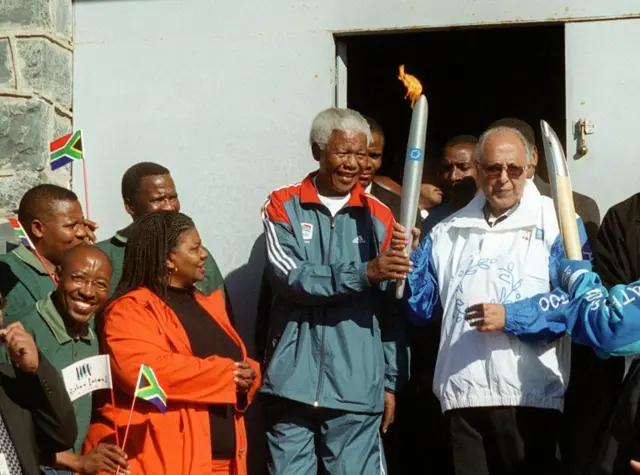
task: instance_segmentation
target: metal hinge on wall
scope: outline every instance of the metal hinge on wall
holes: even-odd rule
[[[588,147],[586,141],[586,135],[594,134],[595,130],[595,126],[593,122],[585,118],[583,118],[573,123],[574,135],[577,140],[577,155],[581,157],[588,153]]]

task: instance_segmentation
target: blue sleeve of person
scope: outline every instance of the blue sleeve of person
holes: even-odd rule
[[[554,242],[550,251],[549,266],[549,278],[552,291],[539,294],[533,297],[505,305],[505,326],[504,331],[519,337],[524,341],[539,343],[549,343],[562,336],[567,330],[566,311],[569,304],[569,295],[559,286],[558,273],[560,261],[566,257],[564,246],[560,234]],[[585,227],[580,217],[577,221],[582,250],[584,260],[590,261],[593,256],[588,242]]]
[[[570,302],[566,313],[567,331],[576,342],[590,346],[601,356],[632,356],[640,354],[640,280],[628,285],[616,285],[609,291],[603,286],[598,275],[592,271],[589,263],[582,261],[561,260],[559,274],[562,287],[569,292]]]
[[[411,258],[413,265],[413,271],[407,276],[407,313],[410,320],[417,325],[422,326],[435,315],[441,313],[437,276],[435,265],[433,258],[433,243],[431,235],[427,235],[420,246],[412,253]]]

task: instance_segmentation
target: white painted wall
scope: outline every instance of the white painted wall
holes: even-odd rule
[[[603,214],[611,206],[640,191],[640,173],[637,166],[638,158],[637,143],[640,103],[640,56],[637,46],[640,42],[640,19],[628,19],[621,21],[599,21],[584,23],[568,24],[565,29],[566,57],[566,69],[572,73],[567,76],[566,100],[567,120],[567,137],[573,136],[572,123],[584,117],[594,125],[593,135],[586,135],[587,155],[581,157],[575,153],[577,140],[568,148],[568,162],[574,187],[595,199]]]
[[[76,0],[75,77],[75,125],[85,130],[91,199],[91,216],[100,222],[102,239],[127,223],[119,195],[120,178],[125,169],[138,161],[151,160],[168,165],[176,178],[184,211],[194,217],[206,243],[229,278],[239,314],[252,312],[262,257],[262,248],[252,258],[255,265],[244,267],[262,230],[259,213],[263,200],[272,188],[298,180],[314,166],[306,143],[310,121],[319,110],[334,104],[335,52],[333,33],[372,30],[411,29],[457,25],[601,18],[625,15],[640,15],[638,0],[483,0],[351,0]],[[78,169],[74,170],[76,187],[81,191]]]

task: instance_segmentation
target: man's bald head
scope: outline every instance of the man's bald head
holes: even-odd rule
[[[93,246],[81,245],[66,252],[60,264],[56,269],[58,287],[54,295],[58,310],[65,321],[68,330],[80,335],[87,331],[86,324],[91,318],[107,300],[112,273],[112,264],[108,256],[101,250]]]
[[[527,175],[529,178],[533,177],[536,168],[539,164],[539,156],[536,144],[536,136],[533,128],[525,121],[517,118],[510,117],[496,120],[489,128],[506,127],[517,130],[526,139],[530,146],[532,155],[530,165],[527,171]]]
[[[87,258],[100,260],[107,264],[110,269],[112,268],[112,263],[108,255],[98,247],[83,244],[67,251],[63,257],[59,267],[63,270],[68,269],[72,269],[77,263],[79,261]]]

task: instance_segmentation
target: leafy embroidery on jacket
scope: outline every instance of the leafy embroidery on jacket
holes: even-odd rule
[[[460,279],[453,296],[455,303],[453,310],[453,317],[456,322],[460,322],[464,319],[467,305],[463,298],[463,285],[467,277],[490,269],[499,262],[497,258],[480,258],[474,265],[474,258],[471,259],[468,267],[459,271],[457,275]],[[499,300],[493,298],[487,303],[497,303],[504,304],[513,302],[521,299],[520,289],[523,282],[522,278],[517,280],[513,273],[515,268],[515,264],[512,260],[504,267],[498,267],[498,278],[502,283],[500,290]]]

